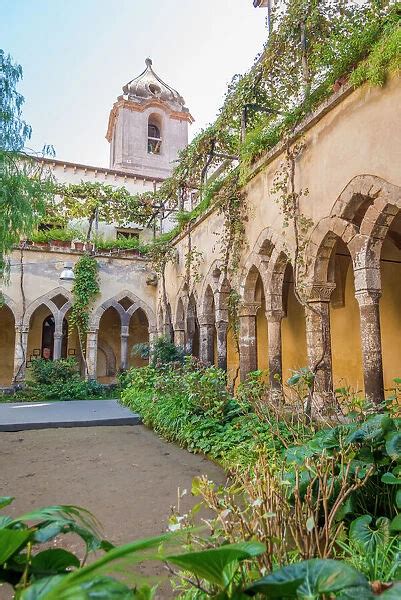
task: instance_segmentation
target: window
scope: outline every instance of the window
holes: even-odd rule
[[[160,154],[161,148],[161,144],[162,140],[161,139],[160,128],[157,115],[150,115],[148,123],[148,154]]]
[[[126,229],[117,229],[116,231],[116,235],[117,239],[138,239],[139,241],[139,232],[134,230]]]

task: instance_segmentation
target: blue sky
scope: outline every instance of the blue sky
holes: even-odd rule
[[[58,159],[104,166],[108,166],[108,144],[105,137],[109,112],[123,85],[143,70],[145,57],[151,56],[156,73],[183,95],[196,121],[191,128],[191,137],[213,119],[223,99],[227,84],[233,75],[247,70],[266,39],[265,9],[253,9],[252,0],[0,0],[0,46],[23,66],[24,78],[19,88],[25,97],[24,117],[33,127],[32,147],[39,150],[44,143],[53,144]]]

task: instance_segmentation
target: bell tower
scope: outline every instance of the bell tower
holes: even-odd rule
[[[118,97],[110,113],[106,138],[110,144],[110,168],[132,172],[150,177],[167,178],[170,174],[180,151],[188,144],[188,124],[192,123],[193,119],[181,95],[158,77],[152,67],[152,60],[147,57],[145,70],[137,77],[127,83],[123,88],[123,95]]]

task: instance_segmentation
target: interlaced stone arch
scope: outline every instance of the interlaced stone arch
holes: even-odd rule
[[[67,312],[71,306],[71,293],[63,287],[57,287],[36,299],[30,303],[25,312],[22,325],[25,328],[29,329],[31,318],[36,309],[43,305],[47,307],[53,316],[55,321],[55,332],[61,332],[63,321]],[[65,296],[66,303],[59,309],[52,299],[59,295]]]
[[[107,300],[95,309],[90,318],[90,329],[98,330],[101,317],[108,308],[112,307],[117,311],[122,326],[129,326],[130,321],[132,316],[138,309],[142,309],[148,319],[149,328],[153,328],[155,325],[155,320],[153,311],[149,306],[130,291],[125,290]],[[127,297],[132,303],[128,309],[125,309],[119,302]]]

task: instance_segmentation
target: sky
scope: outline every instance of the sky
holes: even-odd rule
[[[34,128],[29,147],[39,151],[45,144],[53,144],[57,159],[99,166],[108,166],[109,145],[105,138],[109,113],[123,85],[143,71],[146,57],[152,58],[154,71],[167,83],[181,93],[196,122],[190,128],[190,138],[213,120],[223,101],[227,85],[234,74],[246,72],[262,48],[267,36],[265,9],[254,9],[252,0],[0,0],[0,46],[22,66],[24,77],[18,88],[25,98],[23,117]]]

